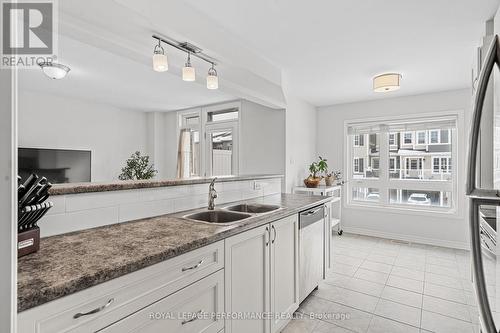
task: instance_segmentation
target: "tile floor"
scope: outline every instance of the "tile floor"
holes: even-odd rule
[[[283,333],[363,332],[376,333],[409,332],[454,332],[479,332],[478,319],[470,278],[469,255],[467,251],[416,244],[411,244],[385,239],[343,233],[344,235],[336,238],[334,249],[334,268],[325,281],[301,305],[294,320],[284,329]],[[315,314],[312,319],[311,313]]]

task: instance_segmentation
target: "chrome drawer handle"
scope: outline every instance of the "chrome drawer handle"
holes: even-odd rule
[[[94,309],[90,311],[84,313],[80,312],[75,314],[72,318],[76,319],[80,317],[97,313],[103,310],[108,307],[114,302],[114,298],[110,298],[106,304],[100,307]]]
[[[277,233],[276,229],[274,225],[271,226],[271,227],[273,231],[274,235],[273,240],[271,241],[273,245],[275,242],[277,237]]]
[[[184,272],[190,270],[196,269],[198,268],[203,264],[204,260],[200,260],[196,265],[189,267],[184,267],[182,268],[182,272]]]
[[[182,321],[181,324],[182,325],[184,325],[199,319],[199,317],[203,312],[203,310],[199,310],[196,314],[196,315],[193,316],[193,318],[186,320]]]

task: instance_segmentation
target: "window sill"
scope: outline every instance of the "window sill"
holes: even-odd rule
[[[382,211],[393,214],[410,215],[414,215],[434,217],[443,217],[455,219],[462,219],[463,215],[458,212],[456,208],[430,209],[421,209],[410,206],[387,205],[373,204],[361,202],[350,202],[345,204],[345,209],[359,209],[373,211]]]

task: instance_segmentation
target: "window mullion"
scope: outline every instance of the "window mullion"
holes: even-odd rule
[[[380,203],[383,204],[388,204],[389,200],[388,193],[389,195],[389,171],[388,173],[389,165],[389,132],[384,131],[380,133],[379,148],[379,171],[380,189],[379,187]]]

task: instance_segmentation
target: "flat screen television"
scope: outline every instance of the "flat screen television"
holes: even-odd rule
[[[91,182],[91,151],[81,150],[48,149],[32,148],[18,148],[18,174],[24,179],[34,172],[41,177],[46,177],[48,181],[55,184],[61,183]]]

